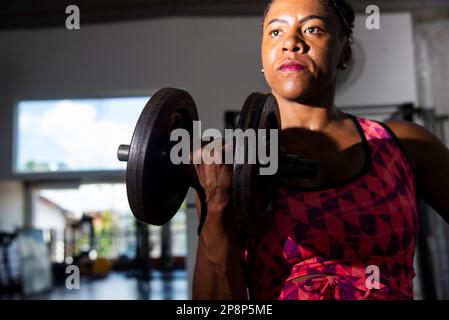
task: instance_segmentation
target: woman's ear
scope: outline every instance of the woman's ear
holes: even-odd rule
[[[346,43],[341,55],[339,64],[338,65],[339,68],[343,70],[347,68],[349,65],[351,61],[352,57],[352,49],[349,43],[350,42]]]

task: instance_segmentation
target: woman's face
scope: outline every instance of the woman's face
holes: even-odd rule
[[[327,95],[334,95],[337,69],[344,61],[343,52],[347,57],[349,48],[346,37],[342,36],[342,26],[338,17],[331,8],[326,8],[322,1],[312,0],[275,0],[272,4],[263,24],[262,55],[262,61],[266,80],[271,88],[274,95],[289,100],[305,103],[313,101],[319,101]]]

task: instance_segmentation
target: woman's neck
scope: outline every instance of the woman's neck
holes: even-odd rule
[[[282,129],[297,128],[303,128],[312,131],[322,131],[329,127],[329,125],[344,119],[346,118],[343,112],[336,107],[333,99],[329,99],[329,101],[323,101],[319,103],[307,104],[297,102],[284,99],[279,97],[274,93],[273,93],[278,103],[280,112]]]

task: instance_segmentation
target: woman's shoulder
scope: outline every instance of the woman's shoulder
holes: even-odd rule
[[[447,147],[443,144],[439,138],[438,138],[428,130],[422,126],[413,122],[397,120],[388,120],[383,123],[394,135],[400,145],[415,167],[421,167],[431,165],[435,156],[439,154],[446,154],[448,151]]]
[[[408,121],[394,120],[389,120],[384,122],[384,125],[388,126],[391,131],[395,134],[397,138],[403,140],[405,139],[423,141],[428,141],[439,140],[432,133],[425,128],[420,125],[413,122]]]

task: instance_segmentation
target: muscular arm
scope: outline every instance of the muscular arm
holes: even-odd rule
[[[418,189],[426,201],[449,223],[449,149],[436,137],[424,128],[414,123],[403,121],[388,121],[386,123],[398,138],[406,153],[415,165],[417,175],[416,179]]]
[[[201,161],[194,161],[194,165],[200,185],[196,200],[196,204],[199,215],[206,217],[199,235],[193,283],[193,299],[247,299],[246,284],[244,274],[243,246],[239,238],[232,208],[231,194],[232,188],[232,165],[223,164],[216,158],[214,164],[206,164]],[[213,153],[215,158],[228,150],[232,150],[230,145],[223,145],[221,149],[214,149]],[[205,146],[192,154],[193,160],[200,160],[206,151]],[[221,145],[222,141],[217,140],[217,144]]]
[[[215,194],[216,200],[212,200],[207,203],[203,202],[203,206],[207,206],[207,214],[206,219],[199,236],[197,254],[197,258],[195,267],[193,285],[193,299],[237,299],[241,300],[247,298],[243,267],[243,254],[242,245],[238,237],[231,209],[229,198],[226,191],[219,191]],[[201,201],[197,195],[196,201],[197,211],[201,213]]]

